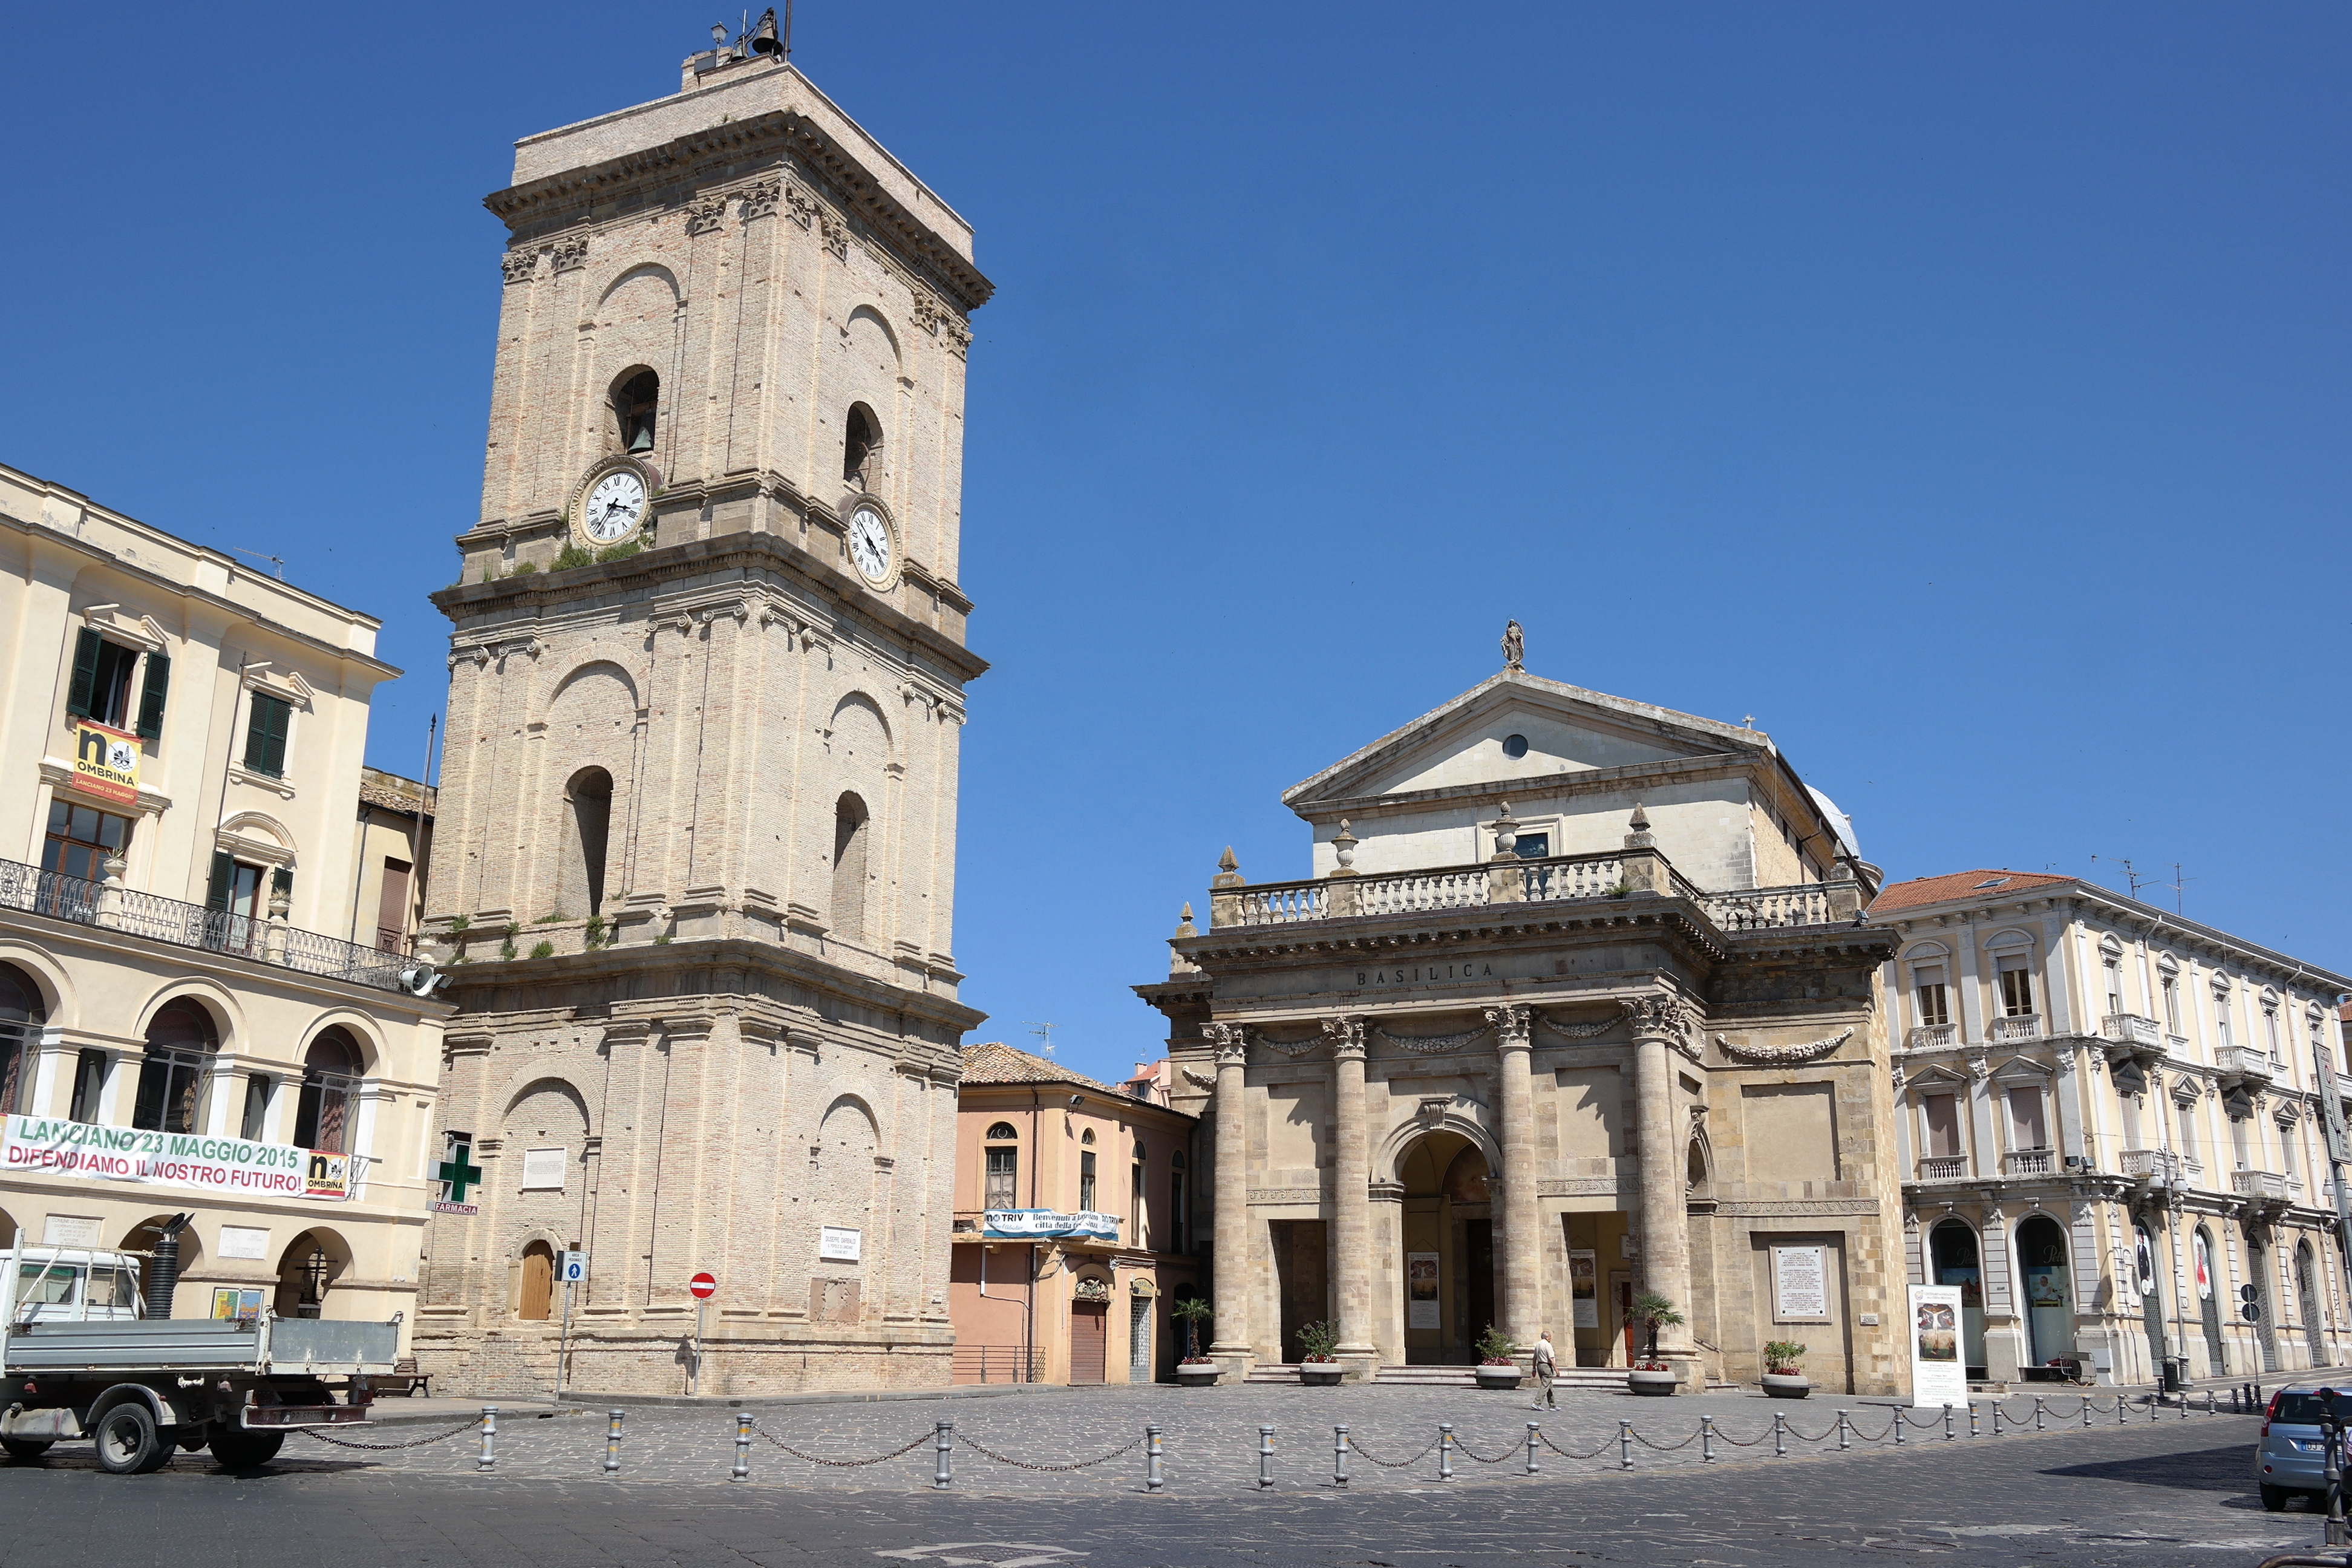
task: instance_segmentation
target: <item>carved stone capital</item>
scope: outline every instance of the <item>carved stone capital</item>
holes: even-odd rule
[[[511,249],[502,254],[500,263],[505,283],[513,284],[529,280],[536,272],[540,253],[536,248]]]
[[[581,268],[585,265],[589,242],[584,235],[555,243],[548,248],[552,271],[558,274]]]
[[[1331,1045],[1336,1058],[1352,1058],[1360,1060],[1364,1057],[1366,1049],[1366,1027],[1360,1018],[1343,1016],[1321,1020],[1321,1026],[1327,1041]]]
[[[777,211],[781,191],[781,181],[770,180],[754,184],[741,193],[741,218],[747,223],[755,218],[772,216]]]
[[[1214,1048],[1219,1068],[1244,1066],[1246,1061],[1246,1040],[1244,1026],[1237,1025],[1211,1023],[1202,1026],[1202,1037]]]
[[[719,229],[723,222],[727,202],[723,196],[713,196],[690,203],[686,209],[686,230],[690,235],[698,235]]]
[[[1665,1037],[1672,1044],[1686,1040],[1694,1029],[1696,1021],[1693,1011],[1682,998],[1670,993],[1654,993],[1628,1000],[1628,1019],[1629,1029],[1637,1037]]]
[[[1521,1004],[1506,1004],[1484,1009],[1484,1016],[1488,1026],[1497,1033],[1501,1049],[1526,1049],[1531,1043],[1532,1015],[1530,1007]]]

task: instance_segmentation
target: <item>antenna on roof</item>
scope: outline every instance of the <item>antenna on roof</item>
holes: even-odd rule
[[[1049,1057],[1053,1054],[1054,1048],[1051,1039],[1052,1032],[1056,1026],[1051,1022],[1024,1021],[1024,1027],[1031,1033],[1038,1037],[1041,1042],[1040,1052]]]
[[[284,561],[277,556],[237,547],[230,547],[233,552],[272,563],[276,569],[275,575],[280,582],[284,580]]]
[[[2197,879],[2186,879],[2181,875],[2182,864],[2175,861],[2174,869],[2176,874],[2173,881],[2168,884],[2157,884],[2168,887],[2176,893],[2176,913],[2186,913],[2182,907],[2183,900],[2183,885],[2185,881]]]
[[[2137,900],[2143,886],[2158,885],[2156,879],[2137,873],[2133,862],[2128,858],[2109,858],[2109,864],[2119,866],[2124,869],[2128,884],[2128,896]],[[2101,858],[2094,854],[2090,858],[2095,862]]]

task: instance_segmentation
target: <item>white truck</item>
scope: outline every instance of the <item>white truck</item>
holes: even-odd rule
[[[144,1474],[163,1467],[176,1449],[210,1449],[218,1462],[234,1468],[258,1467],[276,1458],[287,1431],[363,1425],[368,1415],[369,1377],[391,1373],[396,1365],[399,1323],[277,1318],[272,1312],[227,1320],[149,1317],[140,1289],[141,1259],[130,1254],[89,1248],[20,1245],[0,1254],[0,1447],[12,1461],[35,1460],[57,1441],[94,1440],[100,1467],[113,1474]],[[342,1380],[348,1397],[338,1402],[329,1378]]]

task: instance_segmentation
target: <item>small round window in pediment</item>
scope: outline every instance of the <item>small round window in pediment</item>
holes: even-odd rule
[[[1506,737],[1502,743],[1503,754],[1513,760],[1523,758],[1528,751],[1528,738],[1522,734],[1514,733]]]

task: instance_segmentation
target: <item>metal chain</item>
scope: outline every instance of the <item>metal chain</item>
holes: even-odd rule
[[[954,1440],[992,1460],[1030,1471],[1055,1473],[1072,1471],[1108,1462],[1132,1451],[1146,1440],[1139,1437],[1119,1448],[1099,1457],[1066,1464],[1036,1464],[1020,1460],[996,1453],[961,1432],[956,1432]]]
[[[1902,1412],[1898,1407],[1894,1413],[1894,1417],[1881,1432],[1874,1436],[1864,1433],[1858,1424],[1849,1419],[1849,1428],[1864,1442],[1877,1442],[1885,1440],[1895,1431],[1895,1422],[1901,1418]]]
[[[483,1418],[478,1416],[446,1432],[405,1443],[373,1444],[331,1437],[310,1428],[289,1428],[292,1432],[323,1443],[348,1448],[373,1451],[394,1451],[418,1447],[446,1440],[480,1426]]]
[[[1660,1445],[1644,1436],[1635,1428],[1631,1434],[1634,1439],[1655,1451],[1671,1452],[1685,1447],[1696,1441],[1700,1434],[1696,1430],[1688,1437],[1678,1443],[1671,1445]]]
[[[1924,1428],[1936,1425],[1939,1419],[1938,1414],[1931,1410],[1923,1417],[1915,1413],[1898,1408],[1897,1413],[1898,1418],[1906,1420],[1913,1426]]]
[[[785,1443],[758,1426],[755,1422],[751,1429],[776,1447],[795,1458],[826,1468],[845,1468],[867,1467],[899,1458],[934,1438],[934,1431],[925,1431],[901,1448],[868,1458],[852,1459],[835,1459],[804,1452]]]
[[[1713,1436],[1717,1439],[1730,1444],[1736,1447],[1756,1447],[1773,1435],[1769,1428],[1755,1439],[1744,1441],[1732,1436],[1719,1426],[1714,1429]]]
[[[1804,1434],[1799,1426],[1792,1421],[1786,1424],[1790,1435],[1797,1437],[1802,1442],[1825,1442],[1836,1435],[1834,1426],[1818,1436],[1813,1436]]]
[[[1380,1468],[1407,1468],[1435,1450],[1439,1445],[1439,1439],[1433,1437],[1423,1449],[1408,1458],[1393,1461],[1383,1460],[1363,1447],[1351,1432],[1348,1439],[1349,1448]]]
[[[1614,1443],[1616,1439],[1612,1437],[1589,1453],[1576,1454],[1561,1448],[1552,1442],[1549,1436],[1538,1431],[1538,1439],[1544,1447],[1561,1458],[1580,1461],[1596,1458]]]
[[[1490,1458],[1476,1452],[1464,1438],[1457,1435],[1454,1439],[1455,1450],[1476,1462],[1484,1464],[1495,1464],[1519,1458],[1524,1450],[1517,1444],[1510,1445],[1501,1453]]]

